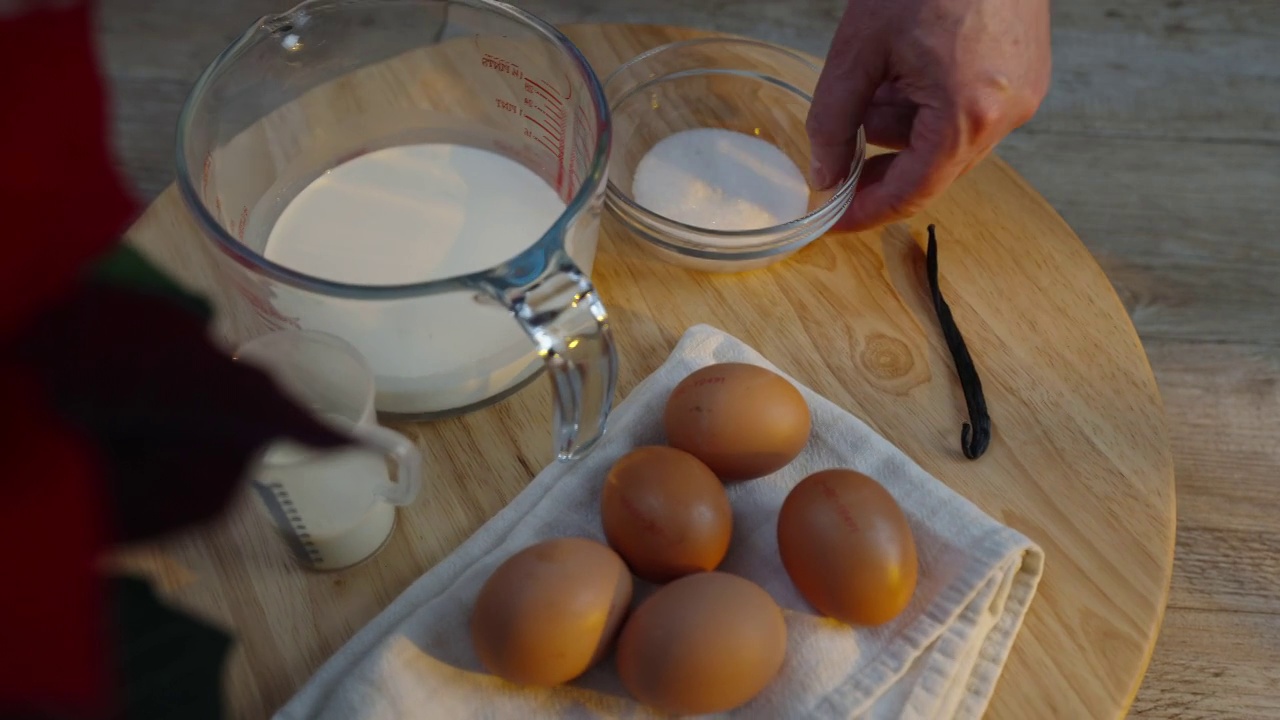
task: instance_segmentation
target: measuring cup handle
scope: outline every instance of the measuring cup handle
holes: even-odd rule
[[[420,490],[423,465],[421,452],[410,440],[401,434],[387,428],[375,425],[362,425],[350,429],[351,434],[364,444],[383,453],[396,461],[398,471],[395,483],[388,481],[381,495],[391,504],[403,506],[413,502]]]
[[[512,302],[512,308],[518,321],[535,343],[548,366],[553,385],[555,449],[560,460],[571,460],[586,454],[604,434],[607,417],[611,409],[618,371],[618,358],[606,309],[586,275],[567,260],[560,270],[528,288]]]

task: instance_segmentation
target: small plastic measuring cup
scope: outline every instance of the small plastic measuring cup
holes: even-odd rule
[[[562,460],[582,455],[601,437],[612,405],[618,365],[608,312],[591,281],[610,145],[608,108],[598,79],[578,50],[554,28],[513,6],[491,0],[409,0],[354,2],[309,0],[282,14],[260,19],[214,61],[199,79],[180,116],[177,147],[177,183],[185,203],[219,258],[233,341],[268,331],[293,327],[319,330],[347,339],[366,357],[376,377],[375,405],[379,413],[414,419],[452,416],[498,401],[548,368],[553,381],[555,450]],[[394,286],[340,282],[300,272],[263,255],[272,226],[300,191],[331,168],[366,153],[394,146],[432,142],[464,144],[492,151],[529,168],[556,191],[566,208],[553,225],[515,256],[469,273]],[[504,197],[485,197],[495,213],[504,212]]]
[[[262,509],[299,563],[313,570],[334,570],[349,567],[376,554],[390,538],[395,526],[396,507],[410,504],[420,492],[423,461],[420,451],[407,437],[377,424],[373,407],[373,375],[357,350],[344,340],[320,332],[291,330],[264,335],[239,347],[234,358],[265,370],[293,400],[310,409],[317,417],[359,441],[359,445],[324,452],[281,440],[268,448],[252,470],[250,483]],[[389,465],[396,466],[394,483],[389,475]]]

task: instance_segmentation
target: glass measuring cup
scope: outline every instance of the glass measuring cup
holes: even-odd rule
[[[254,466],[249,481],[260,506],[299,563],[313,570],[335,570],[349,567],[376,554],[393,534],[397,506],[409,505],[420,492],[422,465],[420,450],[405,436],[377,424],[373,407],[373,374],[353,346],[339,338],[320,332],[288,330],[263,335],[239,347],[234,359],[251,364],[271,375],[283,391],[322,420],[360,441],[359,445],[324,452],[286,441],[273,442]],[[396,481],[389,479],[388,458],[396,465]]]
[[[608,314],[589,278],[594,260],[610,142],[608,109],[599,81],[579,52],[559,32],[524,11],[490,0],[309,0],[280,15],[262,18],[222,53],[201,76],[181,112],[177,145],[177,185],[187,207],[215,249],[221,281],[240,302],[235,340],[286,327],[318,329],[348,340],[366,357],[376,377],[375,407],[381,413],[417,419],[451,416],[498,401],[548,367],[554,384],[555,448],[562,460],[582,455],[602,435],[612,403],[618,365]],[[488,258],[462,273],[397,284],[344,282],[309,274],[269,259],[264,253],[272,228],[298,193],[335,166],[369,153],[401,145],[439,141],[493,151],[528,168],[552,188],[566,207],[548,230],[512,255],[496,256],[486,241],[463,249]],[[493,214],[509,208],[509,198],[483,196],[483,188],[470,188],[467,195]],[[440,228],[423,227],[424,243]]]

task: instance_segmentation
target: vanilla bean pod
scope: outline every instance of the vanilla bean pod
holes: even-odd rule
[[[948,305],[942,295],[938,279],[937,243],[934,224],[929,224],[928,229],[927,269],[934,307],[959,378],[967,406],[969,421],[964,423],[961,438],[962,450],[967,458],[976,459],[984,453],[991,439],[991,423],[979,375]]]

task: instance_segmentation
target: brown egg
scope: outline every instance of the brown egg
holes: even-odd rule
[[[745,704],[767,687],[781,669],[786,654],[787,632],[781,609],[766,591],[745,578],[719,572],[691,574],[664,586],[636,608],[620,633],[616,654],[618,672],[625,687],[640,702],[667,713],[682,715],[724,712]]]
[[[780,375],[758,366],[744,363],[722,363],[702,368],[692,373],[677,385],[666,403],[663,420],[668,443],[699,458],[724,481],[731,482],[757,478],[779,470],[793,460],[805,448],[811,429],[810,411],[799,390]]]
[[[819,613],[851,624],[878,625],[893,619],[906,607],[915,589],[918,572],[917,551],[912,533],[902,509],[882,485],[862,473],[845,469],[831,469],[811,474],[792,489],[780,509],[777,526],[778,547],[783,565],[797,589]]]
[[[604,544],[585,538],[558,538],[533,545],[508,558],[489,577],[477,597],[469,624],[475,652],[487,671],[514,683],[541,686],[554,686],[576,678],[601,659],[607,651],[621,623],[632,596],[632,578],[621,558]]]
[[[650,446],[635,449],[617,461],[608,473],[601,494],[602,525],[608,542],[625,560],[635,575],[652,582],[661,583],[695,572],[713,570],[721,563],[729,547],[732,530],[732,508],[722,483],[706,465],[690,454],[670,447]]]

